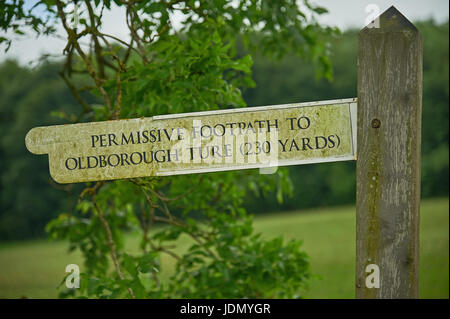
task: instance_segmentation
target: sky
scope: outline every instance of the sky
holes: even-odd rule
[[[449,14],[449,4],[448,0],[358,0],[310,0],[311,3],[327,8],[329,12],[319,17],[319,22],[329,25],[338,27],[342,30],[350,28],[362,28],[379,14],[383,12],[393,5],[411,21],[425,20],[431,18],[438,22],[443,22],[448,20]],[[64,37],[64,33],[61,29],[59,37],[41,37],[37,38],[32,35],[25,37],[18,38],[13,42],[9,51],[5,54],[3,45],[0,45],[0,63],[8,58],[15,58],[23,65],[29,65],[36,61],[43,54],[61,55],[65,42]],[[104,15],[104,31],[108,32],[121,38],[128,38],[124,18],[124,11],[116,8]]]

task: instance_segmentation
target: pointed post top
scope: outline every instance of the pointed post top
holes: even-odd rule
[[[361,30],[360,33],[367,32],[382,33],[391,32],[395,32],[407,30],[418,32],[417,28],[398,10],[393,6],[385,11],[370,24]]]

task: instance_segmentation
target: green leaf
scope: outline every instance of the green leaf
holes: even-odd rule
[[[316,7],[312,9],[314,10],[313,11],[320,15],[321,14],[328,13],[328,10],[326,8],[322,7]]]
[[[123,264],[125,269],[132,277],[136,277],[138,274],[134,259],[129,255],[125,253],[123,255]]]

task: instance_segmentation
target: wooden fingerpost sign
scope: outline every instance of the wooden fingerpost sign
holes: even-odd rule
[[[418,298],[418,271],[421,121],[422,65],[422,45],[419,31],[399,12],[393,6],[380,16],[374,28],[367,27],[359,33],[358,64],[358,98],[202,112],[166,115],[134,119],[74,124],[32,128],[25,138],[27,149],[36,154],[49,154],[50,175],[59,183],[71,183],[151,176],[161,176],[256,168],[268,169],[279,166],[357,160],[357,197],[356,298]]]
[[[419,252],[419,215],[420,193],[422,78],[422,41],[418,29],[392,6],[379,17],[378,27],[367,27],[360,31],[358,42],[358,120],[357,138],[358,144],[357,179],[356,294],[356,298],[418,298]]]
[[[279,166],[350,160],[354,160],[356,152],[356,99],[351,99],[337,100],[203,112],[176,114],[134,119],[74,124],[32,128],[26,137],[27,149],[36,154],[49,154],[49,167],[52,178],[59,183],[70,183],[150,176],[160,176],[199,173],[256,168],[264,168],[268,169]]]

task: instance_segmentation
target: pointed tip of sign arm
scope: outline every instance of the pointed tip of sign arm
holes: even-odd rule
[[[398,32],[410,30],[416,33],[419,33],[418,29],[398,10],[393,6],[382,13],[377,19],[379,19],[379,26],[375,27],[370,24],[362,29],[359,34],[362,34],[367,32],[374,33]]]

